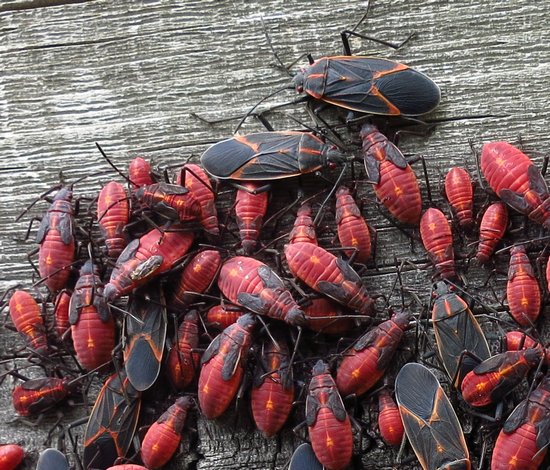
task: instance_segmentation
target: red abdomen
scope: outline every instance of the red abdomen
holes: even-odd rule
[[[485,178],[495,193],[500,196],[500,190],[506,189],[523,194],[529,189],[528,167],[533,164],[529,157],[513,146],[505,142],[492,142],[483,145],[480,163],[481,170]]]
[[[514,319],[519,325],[527,327],[533,324],[539,316],[541,304],[541,294],[539,285],[532,266],[523,246],[514,246],[511,251],[511,258],[508,272],[507,297],[510,313]]]
[[[123,186],[119,183],[111,181],[100,191],[97,204],[97,210],[98,224],[103,237],[105,238],[105,244],[107,248],[107,253],[110,258],[117,258],[126,246],[127,242],[127,236],[123,228],[128,224],[130,216],[129,207],[129,201]]]
[[[363,264],[370,258],[372,245],[369,229],[365,220],[362,216],[358,207],[350,193],[349,189],[345,187],[340,187],[336,194],[336,219],[338,236],[341,246],[346,247],[353,247],[355,250],[345,250],[346,256],[350,257],[356,252],[355,260]]]
[[[30,348],[40,354],[45,354],[48,350],[47,337],[44,322],[40,312],[40,308],[38,304],[31,295],[24,291],[20,290],[16,290],[11,297],[9,303],[9,312],[15,327],[20,334],[24,336]]]
[[[267,211],[267,207],[269,194],[266,190],[257,194],[253,194],[245,190],[237,189],[235,212],[240,237],[243,250],[246,255],[250,255],[255,249],[260,236],[260,230],[263,223],[263,219]],[[250,183],[242,183],[247,189],[253,190],[261,186],[260,184]]]
[[[77,358],[82,367],[87,370],[91,370],[105,363],[110,362],[112,358],[112,354],[115,344],[115,325],[112,316],[109,317],[107,322],[102,322],[98,315],[97,309],[93,306],[81,307],[79,318],[77,323],[71,326],[72,338]]]
[[[445,180],[445,194],[458,219],[459,225],[465,230],[470,230],[473,225],[473,191],[471,179],[469,174],[465,169],[458,167],[453,167],[447,174]]]
[[[500,432],[495,444],[492,455],[491,466],[491,470],[538,470],[546,454],[546,450],[540,453],[536,443],[537,435],[537,431],[534,425],[527,421],[512,433],[508,434],[503,431]]]
[[[379,410],[378,423],[381,436],[386,443],[392,446],[399,446],[402,441],[404,433],[404,427],[398,407],[387,390],[382,390],[379,396]]]
[[[177,342],[171,349],[168,358],[168,375],[171,382],[176,389],[182,390],[194,380],[195,372],[198,368],[200,359],[197,353],[193,353],[192,349],[197,349],[199,342],[198,317],[197,311],[191,311],[186,315],[177,332]]]
[[[0,445],[0,470],[15,470],[23,460],[25,456],[23,448],[21,446],[14,444],[9,444],[5,445]]]
[[[497,202],[488,207],[483,216],[480,225],[479,243],[476,256],[477,260],[483,264],[488,262],[497,245],[504,235],[508,224],[508,212],[505,204],[501,202]]]
[[[39,254],[39,271],[41,278],[45,279],[44,284],[53,292],[57,292],[65,287],[71,272],[71,267],[75,257],[75,242],[72,237],[66,245],[63,241],[57,229],[51,227],[40,245]]]
[[[455,269],[452,233],[450,226],[444,214],[440,210],[433,208],[429,208],[422,216],[420,223],[420,231],[422,242],[438,273],[444,278],[451,278],[455,276]]]

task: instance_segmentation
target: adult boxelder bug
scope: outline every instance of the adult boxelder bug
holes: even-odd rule
[[[512,247],[508,275],[508,280],[506,293],[510,314],[518,324],[525,327],[533,324],[539,316],[541,304],[541,296],[540,287],[533,268],[526,253],[525,247],[521,245]]]
[[[169,306],[171,310],[178,311],[186,309],[197,297],[196,293],[202,293],[207,291],[214,281],[219,272],[221,264],[221,256],[219,251],[215,250],[203,250],[193,257],[181,272],[177,280],[173,284],[171,298]]]
[[[130,242],[119,257],[111,274],[110,281],[105,287],[104,294],[109,301],[129,293],[134,289],[145,283],[153,277],[168,271],[184,257],[194,240],[194,236],[192,232],[178,230],[178,227],[173,225],[170,230],[161,231],[155,228],[141,237]]]
[[[155,183],[155,178],[153,178],[152,173],[151,167],[148,161],[147,161],[141,157],[134,157],[130,163],[128,169],[129,179],[131,182],[133,189],[135,190],[143,186],[151,185]]]
[[[216,206],[215,203],[215,194],[209,179],[203,168],[196,164],[189,163],[184,165],[177,175],[176,184],[182,185],[192,193],[195,199],[199,202],[201,211],[200,222],[206,232],[212,235],[216,236],[220,233]]]
[[[308,392],[306,400],[306,422],[312,447],[319,461],[329,470],[340,470],[346,468],[351,460],[353,448],[353,438],[350,419],[346,411],[335,383],[330,374],[327,364],[320,359],[312,369],[312,377],[308,387]]]
[[[66,289],[64,289],[57,294],[54,305],[54,310],[55,330],[57,335],[60,339],[64,337],[65,333],[70,329],[69,315],[70,301],[72,294],[72,292]]]
[[[161,467],[167,463],[172,457],[176,451],[181,441],[181,432],[185,423],[189,409],[193,406],[193,400],[189,397],[179,397],[160,417],[148,430],[141,444],[141,457],[146,467],[150,469],[156,469]]]
[[[74,213],[72,202],[72,190],[63,187],[56,194],[50,207],[44,216],[37,232],[36,241],[40,245],[39,252],[39,273],[45,284],[51,291],[56,292],[65,287],[70,274],[70,268],[75,258]]]
[[[24,417],[37,415],[53,407],[65,399],[71,392],[70,380],[53,377],[43,377],[45,378],[30,379],[15,387],[12,393],[12,400],[14,408],[19,415]]]
[[[398,407],[387,389],[383,389],[378,396],[379,415],[378,416],[378,424],[381,436],[384,442],[392,446],[399,446],[402,441],[404,433],[404,427]]]
[[[340,187],[336,193],[336,213],[337,233],[340,244],[344,247],[353,247],[355,250],[344,250],[345,255],[350,257],[355,253],[355,260],[360,263],[365,263],[371,257],[372,243],[369,228],[349,190],[347,187]]]
[[[347,262],[333,255],[324,249],[311,243],[300,242],[286,245],[284,250],[286,259],[291,273],[310,287],[320,293],[328,296],[340,303],[356,311],[362,315],[373,315],[374,302],[369,296],[360,276],[355,272]]]
[[[201,207],[199,202],[191,191],[179,185],[171,184],[162,182],[140,187],[135,193],[136,199],[142,204],[158,214],[170,220],[186,222],[195,220],[201,217]]]
[[[387,59],[357,56],[334,56],[319,58],[294,77],[293,82],[299,94],[303,92],[317,100],[356,112],[392,116],[415,116],[427,113],[435,109],[440,100],[440,91],[437,85],[427,76],[400,63]]]
[[[458,167],[454,167],[450,169],[445,178],[444,188],[446,197],[455,213],[461,228],[466,231],[470,231],[473,226],[473,191],[472,182],[469,174],[464,168]]]
[[[128,224],[130,217],[130,210],[128,197],[124,188],[119,182],[111,181],[101,189],[98,197],[97,206],[97,218],[100,231],[105,240],[108,257],[116,259],[127,245],[127,235],[123,228]]]
[[[253,386],[251,393],[251,405],[253,417],[257,427],[266,437],[272,437],[279,431],[286,421],[291,410],[294,398],[294,388],[288,347],[281,335],[275,336],[276,343],[270,340],[265,341],[256,369]]]
[[[36,468],[36,470],[70,470],[70,467],[66,457],[63,453],[56,449],[52,448],[49,448],[42,451],[39,456]]]
[[[490,205],[483,214],[479,231],[479,243],[476,255],[478,262],[484,264],[488,262],[497,245],[504,235],[508,224],[508,212],[506,206],[501,202],[497,202]]]
[[[369,181],[373,184],[374,190],[378,199],[398,221],[407,224],[418,224],[422,209],[422,202],[420,190],[416,175],[399,149],[382,134],[374,125],[367,123],[362,126],[360,133],[362,141],[362,154]]]
[[[518,385],[532,368],[536,367],[542,357],[543,353],[540,349],[526,349],[517,351],[509,351],[496,355],[485,360],[478,365],[464,377],[461,386],[462,397],[468,404],[474,407],[484,407],[499,402]]]
[[[422,216],[420,222],[420,233],[423,245],[428,253],[430,259],[434,265],[436,270],[441,277],[445,279],[456,277],[453,245],[453,241],[451,228],[445,216],[439,209],[433,208],[429,208]]]
[[[305,320],[304,312],[300,308],[292,297],[291,293],[286,289],[283,282],[271,268],[259,261],[252,258],[239,256],[231,258],[223,264],[218,280],[218,285],[222,293],[232,302],[242,306],[258,314],[264,315],[296,325],[304,324]]]
[[[497,438],[492,455],[491,470],[537,470],[545,459],[550,443],[550,375],[547,375],[535,390],[515,408],[506,421]]]
[[[24,450],[21,446],[14,444],[9,444],[5,445],[0,445],[0,470],[15,470],[23,460],[25,456]]]
[[[432,311],[432,322],[439,356],[448,375],[455,387],[459,386],[465,374],[473,368],[463,357],[466,350],[483,361],[491,356],[487,341],[479,324],[465,301],[459,296],[444,282],[437,282],[435,289],[435,299]]]
[[[389,365],[404,334],[410,323],[410,313],[406,311],[398,311],[392,317],[366,333],[356,341],[349,351],[345,352],[343,360],[337,369],[336,382],[339,392],[345,396],[353,394],[358,396],[364,394],[380,379]]]
[[[12,295],[9,302],[9,309],[10,315],[16,329],[26,340],[28,347],[39,354],[45,354],[48,350],[46,331],[43,318],[41,314],[39,305],[31,295],[22,290],[16,290]]]
[[[345,156],[331,145],[325,143],[313,133],[303,132],[285,131],[287,132],[265,132],[233,137],[215,144],[205,151],[201,157],[201,163],[205,170],[215,178],[245,181],[257,181],[272,180],[297,176],[302,174],[315,172],[323,168],[342,163],[346,160]]]
[[[141,404],[140,392],[135,390],[125,375],[124,369],[119,372],[115,373],[108,378],[101,389],[88,420],[84,438],[83,466],[87,469],[104,469],[112,465],[117,458],[125,456],[129,449],[134,435],[139,415]]]
[[[535,222],[541,224],[546,228],[550,228],[550,197],[546,183],[540,172],[534,165],[530,158],[518,149],[506,142],[492,142],[483,145],[480,163],[481,171],[495,193],[509,206],[528,217]]]
[[[185,315],[183,321],[177,331],[176,340],[169,352],[167,363],[167,371],[171,384],[178,390],[182,390],[193,381],[200,361],[200,354],[192,352],[199,346],[198,311],[192,310]]]
[[[71,298],[69,309],[69,321],[71,325],[71,334],[77,358],[82,367],[88,370],[94,369],[111,360],[113,350],[115,346],[115,324],[103,293],[103,283],[100,278],[98,269],[90,259],[81,268],[80,275]]]
[[[296,218],[292,229],[289,235],[289,243],[308,242],[317,245],[318,243],[312,217],[311,216],[311,206],[307,203],[303,203],[298,210]]]
[[[167,324],[165,299],[156,283],[138,289],[130,296],[127,307],[129,314],[125,316],[125,328],[127,337],[124,348],[124,362],[128,380],[137,391],[144,391],[150,388],[157,378],[160,371],[166,336]]]
[[[254,192],[261,186],[257,183],[247,182],[242,182],[242,188],[237,189],[235,208],[235,214],[243,251],[245,255],[251,255],[256,247],[260,236],[260,232],[267,209],[269,193],[264,191],[256,193]]]
[[[409,363],[404,365],[398,374],[395,382],[396,392],[396,397],[406,434],[421,465],[424,470],[452,469],[457,470],[471,470],[471,464],[467,447],[462,429],[455,412],[450,402],[434,374],[421,364],[415,363]]]
[[[228,327],[213,340],[201,358],[201,369],[198,386],[198,395],[200,407],[206,418],[213,419],[221,415],[227,408],[235,396],[240,386],[244,373],[245,361],[252,341],[251,334],[256,322],[253,314],[246,314],[238,319],[236,323]]]
[[[295,450],[292,455],[288,470],[324,470],[325,467],[320,463],[315,454],[310,444],[308,443],[304,443],[299,446]]]

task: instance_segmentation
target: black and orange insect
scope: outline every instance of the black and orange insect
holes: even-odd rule
[[[434,374],[421,364],[415,363],[408,363],[403,366],[397,376],[395,384],[396,390],[396,398],[407,437],[421,465],[424,470],[450,469],[457,470],[471,470],[471,464],[468,450],[460,423],[450,402]]]

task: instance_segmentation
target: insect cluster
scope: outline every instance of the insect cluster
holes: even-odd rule
[[[7,293],[6,302],[15,329],[24,337],[30,363],[43,369],[43,377],[25,378],[23,369],[9,372],[21,382],[13,389],[13,407],[21,417],[33,417],[86,395],[86,387],[98,375],[106,379],[90,412],[80,451],[69,426],[55,431],[70,444],[71,455],[82,469],[154,469],[164,467],[180,449],[183,432],[188,451],[198,440],[187,421],[216,419],[234,408],[248,409],[257,429],[269,439],[291,426],[306,427],[311,449],[299,447],[289,468],[336,470],[363,466],[375,439],[383,446],[398,447],[406,435],[422,469],[467,469],[485,460],[495,469],[536,469],[542,466],[550,439],[550,383],[546,372],[550,355],[536,327],[542,306],[541,288],[527,251],[536,245],[509,230],[508,207],[546,230],[550,224],[549,194],[543,176],[526,154],[506,142],[485,143],[478,165],[488,185],[483,210],[474,211],[474,191],[468,171],[453,167],[444,179],[445,195],[452,210],[453,222],[430,200],[424,202],[416,172],[392,139],[381,132],[382,124],[396,120],[393,128],[432,111],[440,101],[440,90],[430,78],[396,61],[349,55],[313,59],[292,81],[297,91],[305,94],[315,122],[306,130],[269,131],[230,137],[205,150],[199,163],[186,163],[160,177],[143,158],[134,158],[128,168],[124,183],[107,181],[84,212],[85,200],[73,197],[79,182],[58,188],[43,216],[36,235],[38,263],[35,289],[19,288]],[[394,288],[382,291],[370,277],[380,269],[375,260],[376,232],[366,219],[360,201],[369,183],[382,215],[408,237],[412,245],[423,246],[434,269],[422,274],[424,289],[406,284],[407,273],[418,273],[405,259],[396,260]],[[506,231],[511,248],[507,284],[507,318],[487,306],[490,289],[467,282],[470,261],[491,267]],[[37,468],[70,468],[63,454],[51,449],[42,453]],[[486,333],[505,332],[504,352],[492,354]],[[347,168],[356,161],[364,163],[365,174],[357,175]],[[474,426],[465,435],[460,422],[465,417]],[[526,379],[530,382],[523,395],[515,392]],[[19,464],[23,455],[19,448],[10,468]],[[304,181],[302,188],[288,182],[290,177]],[[497,406],[505,416],[488,418]],[[329,125],[317,116],[334,118]],[[377,396],[379,409],[370,409]],[[439,371],[436,376],[424,364]]]

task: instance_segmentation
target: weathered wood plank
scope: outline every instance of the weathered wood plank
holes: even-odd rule
[[[321,0],[315,3],[274,0],[259,2],[190,1],[184,2],[140,1],[46,2],[13,0],[0,6],[0,55],[4,71],[0,76],[0,199],[0,291],[19,282],[28,287],[33,274],[24,255],[34,244],[22,241],[30,215],[15,224],[14,219],[34,197],[58,182],[60,170],[69,181],[108,167],[94,147],[97,140],[122,168],[132,156],[143,154],[163,166],[200,154],[208,144],[231,135],[235,122],[209,126],[191,116],[193,112],[212,119],[245,113],[256,101],[289,81],[288,77],[276,68],[262,28],[262,16],[275,49],[287,64],[306,51],[318,56],[340,53],[339,32],[359,21],[367,6],[365,1]],[[515,140],[521,135],[527,152],[547,152],[550,144],[548,97],[550,78],[550,32],[547,26],[550,2],[466,0],[462,2],[399,0],[373,2],[370,16],[360,31],[380,38],[398,41],[414,31],[417,37],[398,52],[370,43],[353,40],[356,51],[400,60],[428,74],[442,87],[442,104],[428,119],[440,122],[430,137],[403,136],[400,144],[405,152],[427,156],[430,180],[436,182],[451,164],[465,163],[471,171],[475,168],[468,142],[471,138],[476,145],[489,140]],[[199,422],[198,468],[283,468],[296,439],[288,432],[270,443],[246,427],[232,435],[229,419],[218,424]],[[386,292],[394,281],[392,259],[410,257],[408,241],[372,208],[372,192],[364,212],[379,231],[378,256],[382,272],[365,279],[371,291]],[[3,439],[22,443],[33,452],[26,469],[41,446],[50,421],[34,430],[19,422],[0,425]],[[421,271],[406,274],[405,284],[426,296],[429,290],[429,275]],[[81,182],[76,189],[79,195],[92,195],[108,177],[96,176]],[[364,456],[364,468],[378,468],[388,451],[372,450]],[[467,275],[474,288],[479,287],[488,272],[471,268]],[[3,356],[20,344],[13,333],[4,332]],[[297,127],[280,112],[271,117],[276,128]],[[8,403],[13,382],[7,378],[0,388],[1,403]],[[268,101],[265,106],[290,100],[296,95],[290,91]],[[15,414],[5,405],[0,416],[8,423]],[[421,248],[411,257],[419,264],[425,260]],[[284,112],[306,119],[304,113],[289,107]],[[243,131],[258,130],[260,125],[250,120]],[[80,407],[69,414],[82,416],[87,412]],[[43,204],[30,212],[35,216],[45,209]],[[441,204],[442,198],[436,193],[434,202]],[[500,275],[497,286],[502,287],[504,279]],[[543,155],[532,154],[538,163]]]

